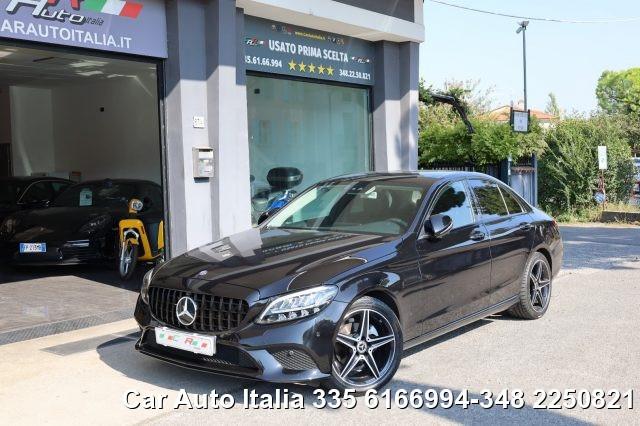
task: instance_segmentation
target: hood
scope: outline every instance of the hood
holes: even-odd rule
[[[156,274],[154,282],[164,282],[163,286],[172,281],[178,286],[183,287],[192,282],[208,282],[206,288],[215,291],[215,284],[234,285],[259,292],[259,297],[264,298],[289,291],[298,290],[334,281],[353,269],[394,251],[398,237],[392,237],[334,232],[282,229],[262,229],[255,228],[204,246],[177,257],[164,264]]]
[[[113,209],[102,207],[52,207],[48,208],[16,213],[12,216],[18,220],[17,230],[11,238],[15,242],[60,242],[77,239],[86,239],[93,235],[103,235],[105,230],[110,230],[113,226]],[[100,218],[103,218],[99,227],[91,235],[79,232],[81,228],[88,223]]]

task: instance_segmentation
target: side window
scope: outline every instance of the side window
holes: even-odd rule
[[[449,216],[452,220],[454,229],[466,226],[474,223],[474,219],[472,209],[472,205],[463,182],[454,182],[449,185],[440,193],[432,211],[431,215],[441,214]]]
[[[501,193],[497,185],[488,181],[474,180],[470,180],[469,183],[477,199],[479,207],[479,213],[485,218],[493,219],[501,217],[508,216],[509,213]]]
[[[54,195],[54,197],[56,197],[61,193],[65,191],[72,184],[65,182],[59,182],[55,181],[57,182],[51,182],[51,185],[53,189]]]
[[[37,203],[45,201],[51,201],[53,198],[53,191],[51,187],[49,182],[45,181],[35,183],[30,186],[22,197],[21,202],[29,204],[30,203]]]
[[[501,192],[509,213],[510,214],[518,214],[524,211],[521,205],[512,193],[506,188],[500,187]]]

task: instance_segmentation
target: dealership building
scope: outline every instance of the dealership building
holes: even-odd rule
[[[332,176],[374,170],[417,169],[418,109],[418,46],[424,39],[423,0],[368,1],[364,0],[126,0],[1,0],[0,5],[0,176],[41,175],[69,177],[76,180],[131,178],[151,180],[163,186],[169,255],[176,255],[226,235],[249,228],[275,198]]]

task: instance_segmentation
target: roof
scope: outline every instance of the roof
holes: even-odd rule
[[[495,178],[481,173],[462,171],[434,170],[422,170],[418,171],[406,171],[384,172],[374,172],[360,173],[340,176],[328,179],[322,182],[329,182],[339,180],[367,180],[369,181],[391,179],[410,179],[412,178],[424,181],[427,184],[432,184],[440,180],[466,177],[469,178],[473,177],[487,179],[495,180]]]
[[[94,180],[83,181],[76,184],[79,185],[89,185],[102,184],[106,181],[110,181],[111,183],[138,184],[145,184],[157,186],[161,186],[156,183],[151,181],[139,179],[98,179]]]
[[[21,182],[27,183],[34,182],[44,180],[50,181],[52,180],[59,181],[72,182],[70,180],[62,178],[45,176],[14,176],[10,177],[0,177],[0,182],[8,182],[6,181]]]
[[[493,121],[500,122],[510,122],[511,106],[506,105],[495,109],[485,114],[485,117]],[[535,117],[542,122],[550,122],[557,119],[559,117],[556,117],[543,111],[534,109],[530,109],[531,115]]]

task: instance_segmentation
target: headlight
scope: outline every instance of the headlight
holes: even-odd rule
[[[279,297],[270,303],[256,321],[261,324],[267,324],[292,320],[308,316],[317,313],[327,306],[333,299],[337,293],[337,287],[333,286],[324,286],[293,293]]]
[[[104,215],[98,217],[83,225],[79,230],[80,233],[85,234],[91,234],[99,230],[104,228],[108,223],[111,220],[109,216]]]
[[[10,218],[5,219],[1,226],[0,227],[0,235],[7,236],[13,235],[17,230],[17,228],[19,224],[19,220],[16,218],[8,217]]]
[[[153,268],[150,270],[144,275],[140,293],[142,298],[145,303],[149,304],[149,288],[156,268]]]

